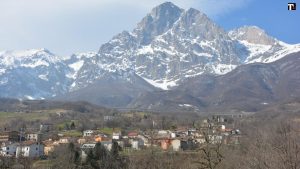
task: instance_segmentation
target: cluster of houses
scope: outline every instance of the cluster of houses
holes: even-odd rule
[[[1,143],[0,154],[1,156],[12,157],[29,157],[31,158],[40,157],[44,155],[44,150],[45,146],[42,142],[42,137],[43,133],[48,132],[52,129],[52,124],[42,124],[41,123],[39,132],[32,132],[26,133],[21,130],[22,131],[5,131],[1,133],[0,134],[0,145]]]
[[[111,134],[106,134],[99,131],[101,130],[86,130],[82,132],[82,136],[78,137],[67,137],[61,134],[57,133],[57,137],[53,138],[50,133],[55,133],[52,129],[52,124],[42,124],[38,132],[33,132],[9,131],[5,131],[0,134],[0,142],[1,146],[0,151],[0,156],[17,157],[26,157],[37,158],[43,156],[47,156],[52,152],[60,145],[65,144],[73,143],[81,149],[83,158],[86,155],[87,151],[95,147],[96,143],[100,142],[105,147],[109,150],[111,150],[114,140],[121,147],[123,151],[134,151],[146,149],[150,147],[156,147],[166,151],[180,151],[193,150],[205,143],[218,144],[220,143],[225,144],[238,144],[241,136],[240,130],[236,129],[226,128],[226,122],[224,118],[220,117],[213,117],[215,118],[203,120],[200,127],[194,128],[182,127],[175,130],[164,130],[128,131],[126,133],[116,130]]]

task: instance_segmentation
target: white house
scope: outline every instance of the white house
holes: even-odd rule
[[[138,150],[139,148],[139,141],[137,140],[131,140],[132,149],[134,149]]]
[[[113,140],[117,140],[121,139],[121,132],[113,132],[112,137]]]
[[[44,145],[38,142],[31,141],[27,141],[27,142],[22,143],[17,147],[16,152],[16,156],[17,158],[21,156],[26,157],[34,158],[35,157],[39,157],[43,155],[44,155]]]
[[[171,141],[171,146],[172,144],[173,151],[179,151],[181,147],[181,140],[177,139],[175,139]]]
[[[211,143],[214,144],[222,143],[223,137],[222,135],[210,135],[208,136]]]
[[[19,144],[17,143],[7,143],[2,144],[2,145],[0,149],[0,155],[3,156],[7,156],[11,157],[12,156],[16,156],[16,151]]]
[[[171,138],[176,138],[176,133],[172,132],[171,134]]]
[[[40,133],[27,133],[26,136],[26,140],[30,140],[40,142],[42,137],[42,134]]]
[[[84,131],[83,132],[83,136],[88,136],[86,137],[91,136],[92,136],[94,132],[93,130],[86,130]]]

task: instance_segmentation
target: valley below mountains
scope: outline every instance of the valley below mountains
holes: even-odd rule
[[[6,51],[0,52],[0,97],[5,98],[36,100],[75,101],[86,101],[101,106],[113,108],[167,112],[231,112],[238,111],[255,112],[274,104],[296,100],[300,98],[300,44],[287,44],[269,35],[263,30],[256,26],[244,26],[227,32],[202,12],[193,8],[185,10],[169,2],[166,2],[156,7],[142,19],[132,31],[124,31],[118,34],[106,43],[100,46],[99,51],[74,54],[68,57],[58,56],[46,49],[31,49],[23,51]]]

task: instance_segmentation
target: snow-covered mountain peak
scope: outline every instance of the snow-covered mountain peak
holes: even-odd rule
[[[170,2],[166,2],[152,9],[152,10],[147,16],[143,18],[141,22],[139,22],[136,28],[133,32],[133,35],[136,37],[138,42],[143,45],[148,45],[152,41],[154,37],[162,34],[171,28],[172,28],[173,24],[178,20],[181,15],[183,11],[184,10],[180,8]]]
[[[16,57],[31,57],[37,55],[53,55],[54,57],[54,54],[53,54],[48,50],[44,48],[40,48],[42,49],[34,49],[20,50],[6,51],[1,53],[1,55],[8,55]]]
[[[49,51],[47,49],[41,48],[43,49],[32,49],[20,51],[6,51],[1,53],[0,56],[1,60],[0,61],[0,65],[3,67],[19,67],[17,66],[30,67],[45,66],[49,66],[49,64],[54,64],[60,62],[61,60],[59,57],[53,54]]]
[[[227,34],[233,39],[239,41],[242,45],[246,46],[248,51],[249,51],[249,55],[245,61],[245,63],[253,63],[257,62],[268,63],[276,61],[289,54],[300,51],[300,47],[299,44],[293,45],[288,44],[278,40],[270,36],[262,29],[256,26],[244,26],[242,27],[231,31]]]
[[[132,32],[125,31],[115,36],[108,42],[102,45],[99,50],[98,54],[83,62],[77,62],[80,68],[75,75],[76,75],[74,86],[81,88],[86,86],[86,82],[91,83],[102,77],[105,72],[126,71],[133,71],[147,81],[152,82],[164,89],[168,89],[177,85],[183,79],[205,73],[220,74],[224,74],[234,69],[237,65],[241,63],[247,52],[237,42],[232,40],[224,30],[203,13],[193,8],[186,10],[180,8],[171,3],[165,3],[156,7],[145,17],[142,20]],[[76,68],[72,62],[72,69]]]
[[[177,15],[179,14],[184,10],[180,8],[171,2],[166,2],[161,4],[156,7],[154,7],[150,13],[151,16],[155,19],[162,19],[169,16],[169,18],[171,14],[172,15],[176,14]]]
[[[243,26],[243,27],[233,30],[229,32],[229,36],[233,39],[242,41],[246,41],[249,43],[263,45],[273,45],[277,43],[277,40],[274,38],[270,36],[262,29],[256,26]]]
[[[226,32],[219,26],[214,22],[205,14],[196,9],[192,8],[190,8],[190,9],[184,12],[180,18],[176,23],[173,28],[173,32],[182,32],[182,36],[183,35],[187,37],[186,35],[191,36],[187,38],[196,38],[196,37],[201,40],[216,41],[223,39],[227,39],[230,40]]]
[[[190,16],[195,15],[199,15],[199,14],[207,16],[205,14],[194,8],[190,8],[187,10],[186,10],[185,14],[186,13]]]
[[[68,89],[69,81],[66,77],[68,70],[63,62],[63,59],[55,55],[46,49],[42,48],[43,49],[34,49],[19,51],[5,51],[0,54],[0,92],[2,97],[11,97],[31,99],[40,99],[52,97],[58,94],[65,93]]]

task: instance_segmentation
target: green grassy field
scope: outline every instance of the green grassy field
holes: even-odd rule
[[[63,135],[67,137],[81,137],[82,135],[83,134],[79,131],[73,130],[69,130],[71,131],[66,131],[62,132]]]
[[[3,124],[15,119],[22,119],[26,121],[44,120],[47,120],[49,116],[50,113],[48,112],[35,112],[27,113],[11,112],[0,112],[0,124]]]
[[[115,129],[111,128],[102,128],[98,130],[103,133],[108,135],[112,135],[113,133],[114,132],[118,132],[122,130],[119,128],[113,128]]]

